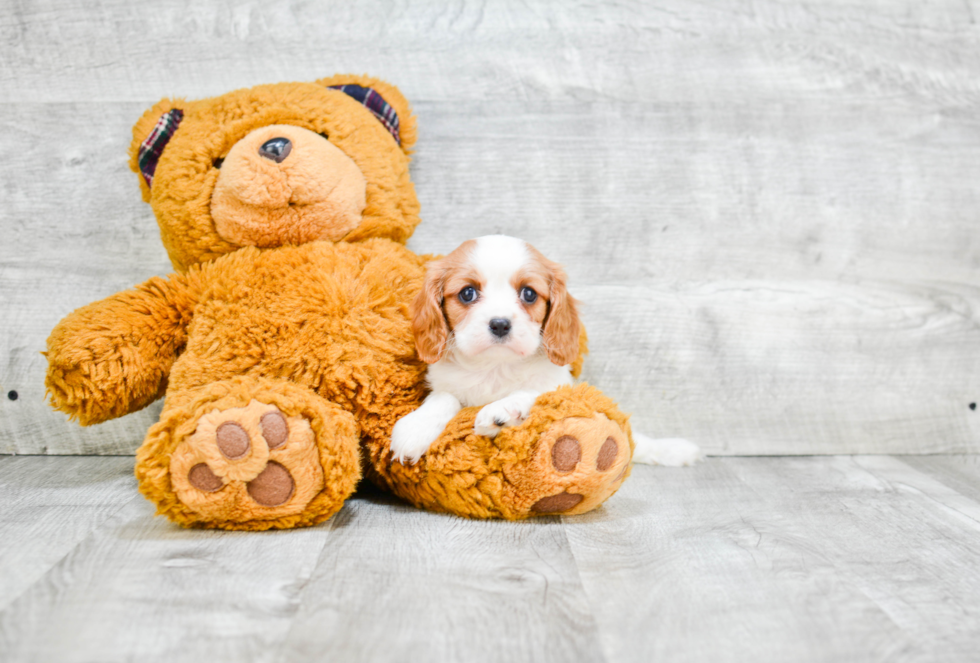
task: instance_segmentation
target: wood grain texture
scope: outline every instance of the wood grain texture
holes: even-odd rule
[[[73,453],[132,454],[159,413],[160,403],[129,417],[90,428],[81,428],[47,406],[44,391],[45,358],[41,355],[49,332],[60,319],[74,309],[171,270],[152,212],[139,196],[137,176],[129,171],[126,154],[132,125],[144,110],[141,104],[10,104],[0,106],[0,172],[4,176],[3,203],[0,214],[4,237],[0,245],[0,305],[5,315],[0,340],[0,453]],[[16,402],[6,397],[9,390],[18,392]]]
[[[977,647],[978,577],[972,570],[980,563],[978,503],[894,458],[872,457],[713,459],[689,471],[664,468],[638,468],[622,490],[604,509],[566,522],[567,531],[609,660],[686,660],[901,661],[972,660]]]
[[[46,0],[0,6],[0,303],[8,318],[0,333],[0,453],[132,453],[160,407],[91,429],[79,429],[43,404],[44,339],[57,320],[75,307],[170,270],[150,213],[124,160],[131,124],[162,95],[200,97],[263,82],[312,79],[336,71],[368,71],[397,83],[414,103],[421,129],[413,169],[424,220],[409,245],[418,252],[447,252],[469,237],[498,231],[523,237],[568,268],[572,289],[584,302],[593,351],[584,376],[619,400],[647,434],[688,437],[716,454],[980,452],[980,415],[966,407],[979,399],[980,240],[974,230],[980,177],[980,65],[976,2],[819,3],[800,6],[772,1],[587,3],[364,2],[326,10],[315,4],[169,0],[149,5],[110,0],[94,11],[75,0]]]
[[[885,448],[900,453],[974,452],[980,440],[980,414],[968,407],[980,390],[980,336],[976,322],[980,293],[977,287],[944,283],[916,284],[873,281],[850,283],[830,281],[716,281],[667,289],[652,280],[638,299],[633,285],[587,286],[581,289],[592,349],[583,378],[602,387],[633,415],[633,428],[655,437],[682,437],[698,441],[709,454],[873,453]]]
[[[303,590],[302,607],[283,646],[283,661],[335,660],[340,661],[596,661],[602,658],[594,623],[561,522],[555,517],[518,522],[476,521],[423,512],[382,499],[348,503],[332,522],[335,532],[325,544],[314,575]]]
[[[906,455],[900,459],[904,462],[919,471],[932,477],[938,481],[975,501],[980,502],[980,455],[932,455],[916,457]]]
[[[185,530],[161,518],[153,518],[153,506],[137,494],[112,518],[94,531],[0,614],[0,658],[5,661],[272,661],[298,606],[297,596],[311,574],[329,528],[314,528],[272,533],[243,533]]]
[[[764,103],[787,101],[779,87],[789,88],[804,98],[821,95],[826,87],[868,89],[886,94],[894,90],[936,97],[966,106],[980,98],[974,54],[978,8],[976,1],[925,3],[903,0],[869,6],[839,2],[802,5],[744,0],[704,5],[675,0],[597,4],[582,0],[528,4],[513,0],[491,3],[450,1],[415,3],[375,0],[325,9],[321,5],[283,0],[264,2],[168,0],[147,5],[117,0],[103,2],[96,13],[74,0],[8,3],[0,30],[9,55],[0,68],[0,93],[10,101],[142,100],[166,94],[205,96],[262,82],[313,79],[329,71],[368,71],[399,81],[419,98],[451,101],[554,96],[566,100],[608,97],[647,100],[678,98],[697,102],[743,96]]]
[[[132,498],[136,483],[132,472],[133,460],[127,457],[25,458],[0,457],[0,570],[0,611],[5,608],[71,550],[91,531]]]
[[[182,530],[152,515],[152,506],[135,493],[122,458],[0,457],[0,658],[4,663],[92,661],[433,661],[689,661],[693,662],[822,661],[968,662],[976,659],[980,610],[980,513],[974,457],[895,457],[891,456],[718,458],[684,469],[637,466],[622,490],[598,510],[584,516],[519,522],[473,521],[417,511],[373,490],[358,493],[331,521],[310,529],[284,532],[246,533]],[[33,552],[9,556],[12,547]]]

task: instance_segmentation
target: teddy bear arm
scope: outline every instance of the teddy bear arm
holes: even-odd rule
[[[198,269],[186,274],[172,276],[168,279],[155,277],[131,289],[78,309],[66,317],[55,327],[47,341],[48,368],[45,382],[48,395],[54,408],[67,413],[83,425],[95,424],[142,409],[163,395],[172,364],[186,344],[186,329],[200,293]]]

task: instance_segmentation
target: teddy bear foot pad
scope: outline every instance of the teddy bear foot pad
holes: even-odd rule
[[[341,508],[361,477],[358,427],[353,415],[303,386],[285,381],[258,377],[240,376],[169,394],[159,421],[151,428],[138,452],[135,470],[142,493],[157,505],[157,512],[182,525],[239,530],[261,530],[312,525],[324,521]]]
[[[517,507],[529,515],[545,515],[552,514],[571,515],[585,513],[595,508],[615,492],[629,473],[631,454],[628,438],[624,430],[600,412],[591,417],[570,417],[556,422],[545,432],[528,464],[512,475],[517,493],[511,498],[516,502],[524,502]]]
[[[171,481],[179,500],[205,518],[230,518],[277,517],[301,512],[324,487],[324,476],[318,460],[315,436],[308,421],[302,416],[287,417],[275,406],[252,400],[247,406],[213,411],[201,417],[193,434],[177,447],[171,457]]]

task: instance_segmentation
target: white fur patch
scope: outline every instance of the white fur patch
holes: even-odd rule
[[[459,353],[471,357],[487,352],[492,353],[498,363],[517,361],[535,354],[541,343],[540,326],[532,320],[520,302],[518,293],[511,282],[513,277],[532,259],[525,242],[517,238],[496,235],[477,238],[468,260],[481,275],[483,282],[477,301],[469,307],[464,319],[458,323],[453,331],[453,346]],[[510,322],[512,328],[504,340],[499,339],[490,332],[489,324],[492,319],[504,319]]]
[[[704,458],[700,448],[694,443],[682,438],[652,438],[633,432],[635,446],[633,457],[633,463],[676,467],[693,465]]]
[[[498,434],[503,427],[520,425],[529,415],[539,393],[530,391],[518,391],[484,406],[477,414],[474,424],[474,430],[477,434],[493,438]]]
[[[517,238],[501,235],[490,235],[477,238],[470,260],[479,270],[489,277],[493,275],[503,279],[506,284],[512,275],[526,264],[530,256],[525,242]]]
[[[444,392],[430,394],[420,408],[400,419],[392,429],[391,448],[394,459],[403,462],[415,463],[429,448],[460,409],[460,403],[453,395]]]

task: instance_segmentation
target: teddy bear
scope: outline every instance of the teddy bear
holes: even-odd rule
[[[137,452],[135,471],[141,491],[163,515],[184,526],[250,530],[314,525],[336,513],[363,477],[419,508],[476,518],[522,519],[530,516],[584,513],[602,504],[629,476],[633,444],[627,415],[596,388],[582,383],[541,395],[526,420],[491,439],[474,434],[475,407],[462,410],[418,463],[393,461],[388,441],[395,422],[418,407],[425,396],[425,364],[416,356],[409,307],[421,288],[428,256],[416,255],[404,246],[419,221],[419,205],[408,169],[417,124],[406,99],[395,86],[367,76],[339,75],[313,82],[262,85],[203,100],[162,99],[134,125],[129,165],[139,177],[143,199],[151,205],[175,272],[73,311],[54,328],[47,343],[47,392],[52,405],[86,426],[134,412],[163,397],[163,410]],[[586,348],[584,330],[573,374],[578,375]]]

